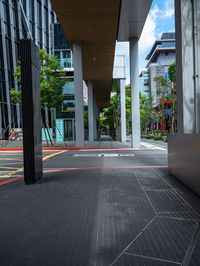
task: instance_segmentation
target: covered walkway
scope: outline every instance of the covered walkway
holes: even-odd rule
[[[0,187],[0,265],[106,265],[200,265],[200,238],[199,229],[200,213],[199,209],[200,203],[200,198],[171,176],[166,166],[167,162],[167,151],[164,145],[144,142],[140,149],[131,149],[121,144],[108,149],[99,146],[96,150],[81,149],[83,150],[66,151],[48,159],[44,163],[44,175],[43,182],[32,186],[24,186],[23,180],[21,179]]]

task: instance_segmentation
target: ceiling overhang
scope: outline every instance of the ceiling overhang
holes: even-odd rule
[[[119,26],[117,40],[122,42],[123,41],[128,41],[132,38],[134,38],[139,39],[141,35],[145,22],[147,18],[152,1],[153,0],[122,0],[121,5],[120,18],[119,22]]]
[[[109,97],[112,84],[112,76],[114,56],[118,25],[118,21],[120,9],[120,0],[103,0],[99,1],[93,0],[52,0],[53,6],[66,37],[69,42],[78,41],[82,41],[83,69],[83,76],[84,80],[92,80],[98,104],[102,107],[109,102]]]
[[[93,86],[99,107],[103,107],[109,103],[110,93],[112,86],[112,78],[116,38],[119,41],[127,41],[131,38],[139,38],[143,28],[152,0],[97,0],[51,0],[54,9],[57,15],[67,39],[71,44],[74,41],[82,41],[83,69],[83,77],[85,81],[89,80],[93,81]]]

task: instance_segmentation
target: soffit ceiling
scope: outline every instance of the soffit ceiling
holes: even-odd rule
[[[129,41],[130,38],[135,38],[139,39],[141,34],[148,14],[152,1],[153,0],[122,0],[120,14],[120,20],[118,33],[117,40],[120,41]]]
[[[139,38],[141,34],[152,0],[51,0],[54,9],[57,15],[67,39],[71,44],[74,41],[82,41],[83,67],[83,76],[84,80],[92,80],[97,101],[100,107],[103,107],[109,103],[110,93],[112,86],[112,79],[115,45],[116,40],[121,41],[127,41],[131,38]]]
[[[52,4],[57,15],[60,23],[68,41],[72,43],[74,41],[82,41],[83,67],[83,76],[84,80],[92,80],[97,100],[101,107],[108,103],[112,84],[112,75],[115,47],[115,43],[117,36],[118,22],[120,7],[120,0],[70,0],[52,0]]]

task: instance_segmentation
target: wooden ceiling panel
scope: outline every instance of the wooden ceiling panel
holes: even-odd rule
[[[85,80],[93,80],[93,85],[96,92],[97,98],[101,107],[108,102],[111,89],[115,44],[117,34],[120,4],[120,0],[70,0],[52,0],[53,6],[63,30],[69,42],[78,41],[82,41],[83,63],[83,72]]]

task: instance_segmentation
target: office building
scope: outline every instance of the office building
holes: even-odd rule
[[[21,119],[21,109],[20,104],[14,104],[10,96],[10,89],[19,87],[13,75],[20,59],[19,41],[23,38],[31,38],[40,48],[44,48],[49,53],[53,54],[52,31],[52,26],[56,21],[56,15],[52,8],[50,0],[24,0],[20,1],[14,0],[0,0],[0,135],[4,134],[7,138],[10,128],[21,128],[22,124]]]
[[[171,32],[169,33],[163,33],[160,40],[155,41],[155,42],[149,54],[147,55],[146,60],[148,60],[147,68],[149,73],[149,79],[150,93],[153,98],[153,102],[156,106],[159,102],[160,96],[157,90],[156,83],[153,79],[157,76],[161,76],[167,78],[169,77],[168,71],[171,64],[175,62],[175,33]]]

